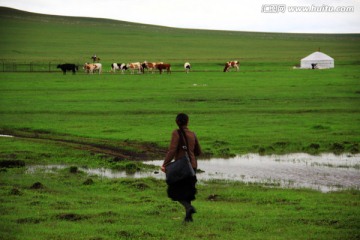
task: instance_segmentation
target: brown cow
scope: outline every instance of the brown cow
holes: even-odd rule
[[[165,68],[168,74],[170,73],[171,75],[171,65],[169,64],[163,63],[161,64],[156,64],[156,67],[159,71],[161,75],[162,73],[162,72]]]
[[[231,69],[229,68],[236,68],[236,71],[239,71],[239,61],[230,61],[226,63],[224,68],[223,72],[227,72]]]
[[[150,70],[152,74],[153,72],[154,74],[154,70],[156,67],[156,63],[154,62],[150,62],[144,61],[143,65],[142,63],[143,69],[147,68],[149,72]]]

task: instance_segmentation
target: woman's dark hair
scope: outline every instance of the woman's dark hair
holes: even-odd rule
[[[176,118],[176,122],[179,127],[186,126],[188,123],[189,119],[188,115],[187,115],[184,113],[179,113]]]

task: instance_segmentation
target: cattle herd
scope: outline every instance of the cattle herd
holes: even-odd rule
[[[161,75],[164,70],[169,74],[171,74],[171,64],[166,63],[162,62],[149,62],[145,61],[142,63],[138,62],[130,63],[112,63],[111,66],[110,72],[115,73],[120,71],[123,75],[126,71],[130,71],[131,74],[138,73],[138,74],[145,73],[146,69],[149,73],[153,73],[158,70]],[[86,63],[82,66],[85,73],[90,74],[96,73],[101,74],[103,70],[101,63]],[[67,71],[71,71],[74,75],[78,70],[78,66],[74,64],[65,63],[67,64],[60,64],[56,67],[61,69],[64,75]],[[235,68],[239,72],[239,61],[230,61],[225,63],[225,66],[223,72],[228,72],[231,68]],[[191,66],[189,62],[184,63],[184,69],[186,73],[190,73]]]
[[[117,71],[121,71],[121,73],[123,73],[127,70],[129,70],[133,75],[137,70],[137,73],[145,73],[146,68],[149,72],[154,73],[155,70],[159,70],[160,75],[166,69],[167,73],[171,73],[171,65],[166,63],[160,62],[150,62],[144,61],[143,63],[137,62],[125,64],[126,63],[115,63],[111,64],[111,72],[115,73]],[[187,64],[190,68],[190,63],[185,63],[186,66]]]

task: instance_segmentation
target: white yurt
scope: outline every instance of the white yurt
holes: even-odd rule
[[[309,69],[315,68],[322,69],[330,68],[334,68],[334,59],[327,55],[321,52],[317,51],[318,52],[315,52],[302,59],[301,58],[301,63],[300,67],[302,68]]]

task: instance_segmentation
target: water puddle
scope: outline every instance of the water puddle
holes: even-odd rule
[[[137,178],[156,177],[156,175],[160,175],[158,171],[154,172],[142,172],[128,173],[125,171],[114,170],[106,168],[91,168],[79,167],[78,170],[82,172],[84,172],[90,176],[95,175],[104,178],[123,178],[128,177],[133,178]],[[71,167],[69,166],[71,165],[51,164],[49,165],[36,165],[28,166],[26,172],[26,173],[30,174],[34,173],[38,171],[42,171],[46,173],[55,173],[59,170],[67,168]]]
[[[300,153],[297,154],[262,156],[255,154],[249,154],[227,159],[198,160],[198,166],[201,171],[197,176],[199,181],[206,180],[233,180],[251,183],[260,183],[270,186],[277,186],[289,188],[310,188],[325,192],[351,188],[356,189],[360,189],[360,155],[345,154],[341,155],[327,154],[316,156]],[[134,174],[128,174],[123,171],[117,171],[101,168],[97,169],[79,168],[79,170],[83,171],[90,175],[95,175],[106,178],[115,178],[132,177],[136,178],[153,177],[160,179],[165,179],[165,174],[161,172],[138,172]],[[27,169],[29,173],[33,172],[40,168],[46,171],[51,172],[69,166],[59,165],[49,165],[45,166],[32,166]],[[157,166],[161,166],[163,160],[145,161],[144,164],[151,164]]]
[[[218,159],[202,160],[198,161],[198,168],[204,172],[196,174],[199,180],[211,180],[215,179],[224,180],[235,180],[245,182],[262,183],[269,186],[277,186],[289,188],[310,188],[325,192],[351,188],[356,189],[360,189],[360,155],[342,154],[344,155],[324,154],[316,156],[300,153],[297,154],[262,156],[255,154],[249,154],[227,159]],[[161,166],[162,161],[151,161],[145,163]],[[159,174],[165,179],[164,173]]]
[[[0,138],[1,137],[11,138],[15,136],[9,135],[0,134]]]

